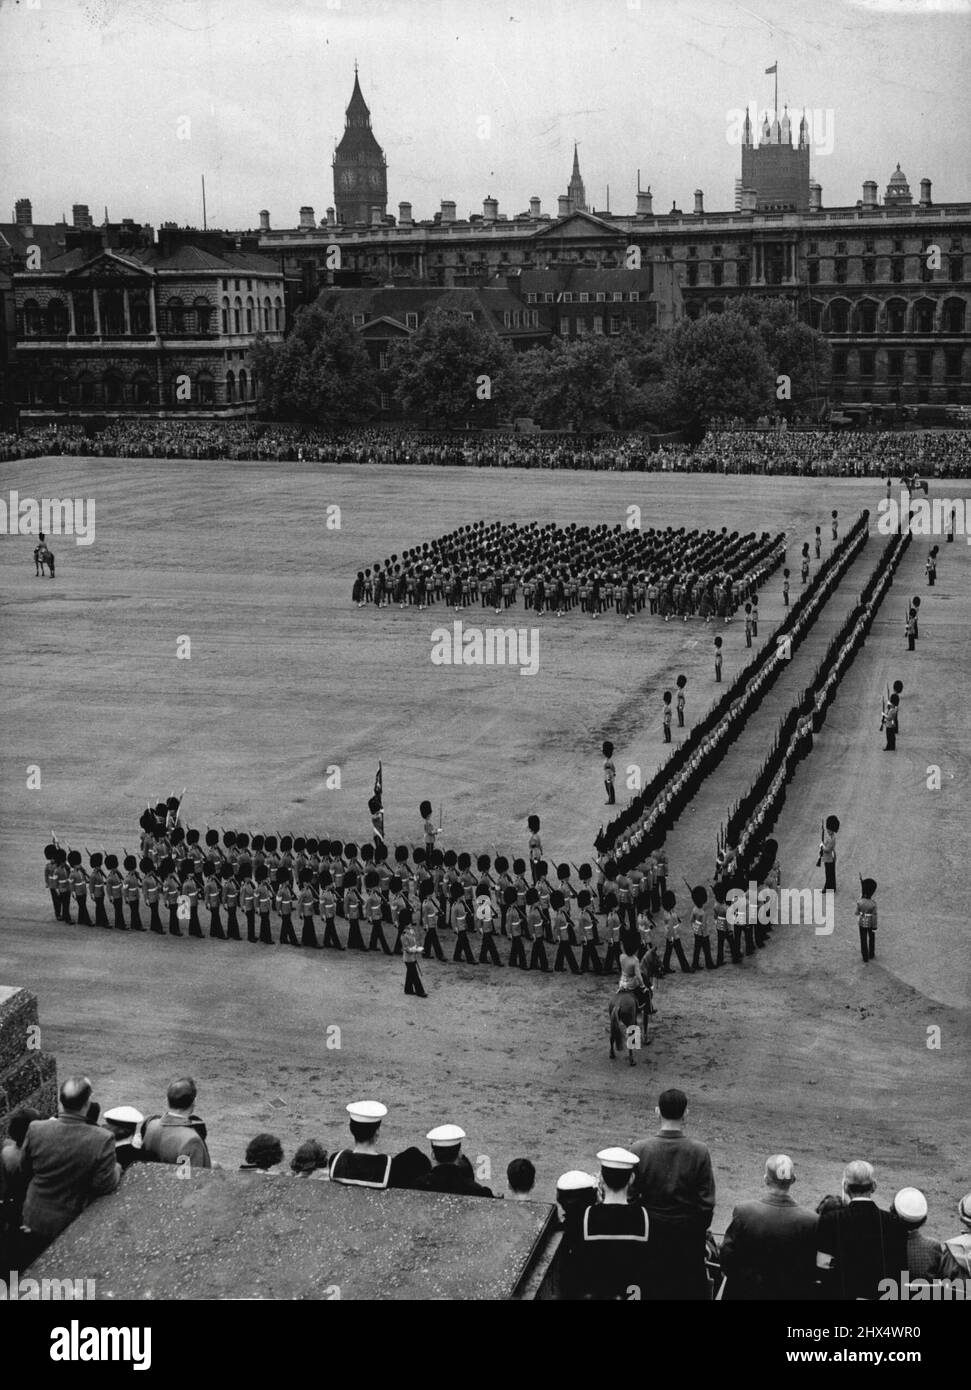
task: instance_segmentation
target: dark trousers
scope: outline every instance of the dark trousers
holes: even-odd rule
[[[384,934],[382,921],[378,920],[372,920],[371,925],[371,931],[368,946],[368,950],[374,950],[381,949],[385,955],[391,955],[391,949]]]
[[[246,909],[247,931],[247,938],[248,942],[253,943],[257,942],[256,925],[256,915],[255,908]]]
[[[605,787],[607,800],[607,804],[611,805],[615,804],[615,796],[614,781],[605,781]]]
[[[210,910],[210,938],[224,940],[225,936],[222,925],[221,916],[218,905],[214,905]]]
[[[158,934],[164,934],[165,928],[160,916],[159,909],[159,904],[157,901],[150,904],[150,930]]]
[[[682,709],[678,708],[677,712],[678,726],[682,728],[684,727],[684,713]]]
[[[717,931],[717,949],[716,956],[717,966],[724,964],[726,948],[730,953],[733,961],[737,963],[739,956],[739,952],[730,931]]]
[[[554,970],[559,972],[564,970],[568,966],[571,973],[576,974],[580,973],[578,965],[571,944],[567,941],[560,940],[558,944],[554,964]]]
[[[112,900],[115,928],[123,930],[127,930],[127,926],[124,919],[123,908],[123,902],[121,898]]]
[[[453,961],[463,960],[471,964],[476,963],[468,938],[468,931],[458,931],[456,934],[456,944],[453,956]]]
[[[444,959],[444,955],[438,935],[435,928],[430,928],[425,932],[423,947],[423,955],[425,959],[430,959],[433,953],[440,962]]]
[[[345,949],[340,940],[336,927],[335,919],[331,917],[324,917],[324,927],[323,946],[343,951]]]
[[[404,989],[405,994],[421,997],[428,997],[423,987],[417,962],[406,962],[406,975]]]
[[[240,927],[237,914],[237,908],[233,906],[227,908],[226,934],[226,938],[230,940],[241,941]]]
[[[490,932],[484,932],[482,936],[482,943],[479,955],[479,963],[486,963],[487,959],[497,966],[502,966],[502,962],[498,954],[495,941],[494,933]]]
[[[594,941],[584,941],[582,948],[579,968],[581,973],[591,972],[595,974],[601,974],[603,969]]]
[[[620,950],[619,942],[612,941],[608,943],[603,966],[603,973],[611,973],[619,968]]]
[[[662,964],[663,971],[669,971],[672,954],[677,957],[682,972],[689,973],[690,969],[681,941],[677,940],[667,940]]]
[[[745,945],[745,955],[753,955],[756,949],[753,928],[749,923],[736,924],[733,930],[733,942],[734,948],[733,957],[737,962],[742,959],[741,944],[744,933]]]
[[[105,902],[103,898],[99,898],[95,900],[95,925],[103,927],[110,927],[105,907]]]
[[[190,912],[188,931],[189,935],[196,938],[202,938],[203,934],[198,915],[198,909],[196,905],[192,905]]]
[[[300,943],[293,929],[292,913],[281,914],[281,924],[279,940],[279,944],[283,945],[298,946]],[[312,929],[313,918],[304,919],[304,925],[309,920]]]
[[[129,903],[130,919],[130,925],[131,929],[140,931],[145,930],[142,924],[140,916],[139,904],[136,900]]]
[[[897,731],[889,726],[886,726],[886,737],[885,750],[895,751],[896,747],[896,737]]]
[[[859,931],[862,961],[865,963],[874,958],[875,954],[875,932],[873,928],[868,928],[861,925]]]
[[[720,660],[715,663],[715,681],[720,683],[722,678],[722,664]]]
[[[512,937],[509,959],[508,963],[510,967],[516,967],[524,970],[528,968],[524,948],[523,940],[521,936]]]
[[[55,920],[61,920],[61,901],[59,893],[52,887],[50,891],[54,912]]]
[[[691,970],[698,970],[701,955],[704,954],[707,969],[716,968],[712,957],[710,941],[708,936],[696,935],[694,939],[694,946]]]
[[[915,639],[914,634],[908,632],[908,651],[915,651]]]
[[[269,912],[260,912],[260,921],[259,940],[260,944],[275,944],[271,931],[270,916]]]
[[[60,908],[60,919],[67,923],[71,923],[72,919],[70,913],[70,891],[58,893],[58,897]]]
[[[666,723],[663,726],[664,742],[669,744],[672,740],[670,724]]]
[[[319,949],[319,945],[315,931],[313,914],[303,917],[301,935],[299,945],[304,948],[309,949]],[[280,944],[283,944],[283,939],[281,934]]]
[[[349,927],[347,944],[348,948],[363,951],[367,950],[361,930],[359,919],[349,919]]]
[[[169,922],[168,926],[169,934],[175,936],[181,936],[182,932],[179,925],[178,910],[177,904],[170,904],[168,909],[169,913]]]
[[[537,936],[533,942],[528,965],[528,970],[539,969],[545,973],[549,970],[549,964],[545,949],[545,944],[542,936]]]
[[[835,860],[830,861],[825,861],[823,866],[825,875],[824,886],[824,891],[836,891],[836,883]]]
[[[76,900],[78,916],[77,921],[79,925],[91,925],[91,921],[87,909],[86,898],[78,896]]]

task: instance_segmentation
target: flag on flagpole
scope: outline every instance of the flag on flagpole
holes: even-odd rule
[[[382,765],[379,761],[379,767],[375,777],[373,794],[380,806],[382,804],[383,790],[383,780]]]
[[[765,74],[768,75],[776,74],[778,65],[776,60],[776,63],[765,69]]]

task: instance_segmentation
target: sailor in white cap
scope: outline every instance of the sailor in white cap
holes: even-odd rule
[[[610,1147],[598,1152],[603,1199],[584,1211],[579,1252],[584,1296],[601,1301],[639,1299],[651,1296],[651,1277],[649,1238],[650,1224],[646,1210],[638,1203],[629,1201],[629,1188],[639,1161],[637,1155],[624,1148]]]
[[[597,1178],[592,1174],[579,1170],[570,1170],[559,1177],[556,1188],[556,1197],[563,1234],[557,1266],[558,1272],[557,1299],[562,1300],[578,1300],[584,1296],[583,1269],[580,1253],[583,1220],[586,1210],[597,1201]]]
[[[426,1136],[432,1147],[433,1166],[430,1172],[415,1185],[422,1190],[442,1192],[463,1195],[493,1197],[491,1189],[476,1182],[474,1171],[470,1162],[461,1152],[462,1141],[468,1136],[458,1125],[446,1124],[432,1129]]]
[[[357,1101],[345,1106],[350,1118],[349,1126],[354,1142],[353,1149],[342,1149],[333,1156],[329,1169],[331,1181],[345,1184],[385,1190],[390,1177],[391,1157],[377,1151],[377,1137],[381,1122],[388,1112],[383,1103],[372,1101]]]
[[[104,1112],[102,1116],[105,1127],[111,1131],[115,1140],[115,1157],[124,1172],[133,1163],[142,1160],[142,1140],[140,1128],[145,1118],[141,1112],[131,1106],[118,1106]]]
[[[912,1298],[917,1294],[913,1286],[913,1280],[955,1279],[961,1276],[961,1269],[952,1252],[943,1243],[925,1235],[920,1229],[927,1221],[928,1207],[924,1194],[914,1187],[905,1187],[897,1192],[892,1206],[893,1216],[906,1230],[906,1273],[901,1274],[901,1279],[909,1278]]]

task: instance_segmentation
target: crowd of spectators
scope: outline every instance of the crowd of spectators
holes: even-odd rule
[[[964,1297],[971,1268],[971,1192],[958,1203],[959,1233],[946,1242],[926,1234],[928,1206],[922,1192],[910,1185],[899,1190],[886,1208],[878,1202],[874,1168],[862,1159],[844,1165],[839,1193],[824,1196],[814,1207],[799,1204],[792,1195],[797,1170],[790,1156],[776,1152],[765,1159],[760,1190],[736,1206],[720,1243],[710,1232],[717,1198],[712,1158],[707,1145],[686,1133],[688,1102],[685,1092],[671,1087],[658,1097],[656,1133],[597,1153],[598,1173],[573,1170],[538,1185],[535,1162],[519,1156],[506,1165],[506,1191],[498,1194],[478,1179],[491,1177],[491,1163],[481,1156],[473,1162],[462,1152],[466,1133],[454,1124],[438,1125],[425,1136],[431,1151],[413,1145],[394,1155],[382,1152],[381,1127],[388,1108],[374,1100],[348,1104],[350,1142],[330,1155],[316,1138],[299,1143],[288,1160],[281,1138],[261,1132],[248,1141],[240,1171],[275,1179],[315,1179],[381,1191],[391,1188],[518,1201],[555,1202],[561,1239],[555,1278],[557,1296],[564,1299],[779,1300],[913,1298],[924,1284],[930,1297]],[[127,1104],[101,1113],[88,1078],[73,1077],[62,1083],[59,1116],[45,1120],[26,1108],[15,1113],[0,1152],[0,1240],[6,1248],[3,1268],[24,1268],[92,1201],[115,1190],[132,1164],[150,1162],[199,1169],[212,1167],[205,1123],[195,1112],[197,1089],[190,1077],[178,1078],[168,1087],[165,1113],[148,1117]]]
[[[971,477],[971,432],[959,430],[913,431],[860,431],[741,429],[735,423],[709,431],[698,447],[663,443],[654,451],[646,434],[604,434],[592,435],[453,432],[372,427],[341,431],[305,426],[253,422],[138,419],[115,422],[91,437],[78,425],[52,425],[15,434],[0,434],[0,460],[64,454],[89,457],[218,459],[290,462],[564,469],[591,471],[708,472],[837,477],[882,477],[917,472],[925,476]]]

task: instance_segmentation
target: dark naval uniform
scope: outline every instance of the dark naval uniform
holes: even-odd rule
[[[332,1158],[329,1169],[331,1181],[351,1185],[382,1190],[387,1188],[391,1169],[391,1159],[389,1155],[368,1153],[347,1149],[340,1151]]]
[[[644,1298],[649,1280],[649,1219],[646,1210],[637,1203],[621,1204],[599,1204],[588,1207],[584,1213],[579,1247],[577,1251],[579,1262],[579,1283],[586,1297],[599,1301],[612,1301]]]

